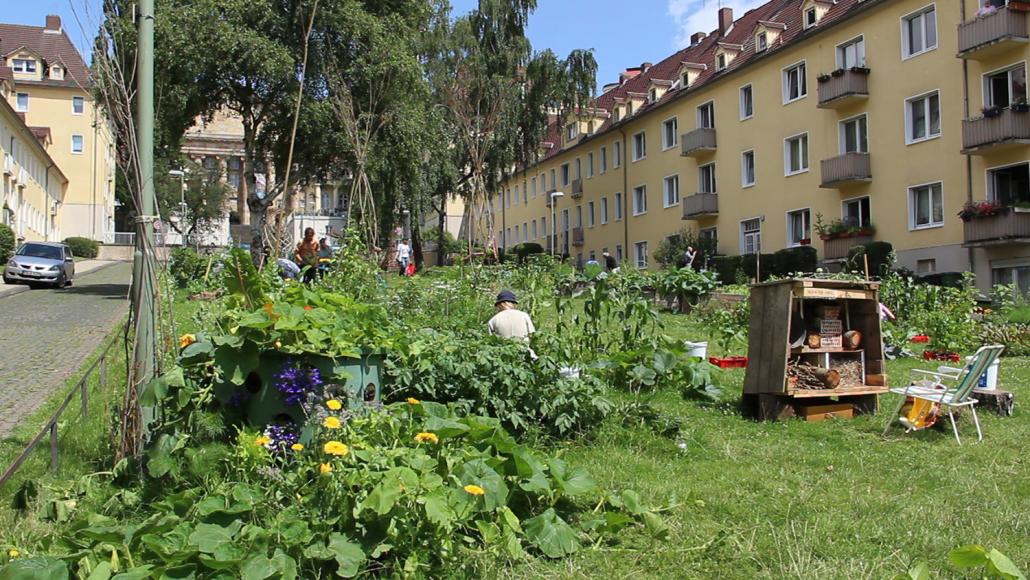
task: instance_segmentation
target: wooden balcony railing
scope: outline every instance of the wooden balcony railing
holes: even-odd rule
[[[846,106],[857,100],[866,99],[868,95],[868,72],[858,72],[848,69],[838,76],[831,76],[828,80],[818,83],[818,108],[834,108]]]
[[[572,181],[571,186],[571,197],[576,198],[580,198],[583,194],[583,181],[580,177]]]
[[[693,195],[685,197],[682,202],[683,214],[682,220],[695,220],[705,217],[718,215],[718,194],[714,193],[698,193]]]
[[[716,135],[716,130],[713,128],[700,128],[681,135],[682,156],[695,156],[716,150],[717,146]]]
[[[873,241],[872,236],[855,236],[851,237],[836,238],[824,241],[823,260],[835,260],[846,259],[849,255],[851,249],[857,246],[865,245]]]
[[[999,147],[1030,143],[1030,112],[1016,112],[1009,108],[1001,110],[997,116],[989,117],[985,116],[963,121],[963,153],[969,153],[978,154],[984,151]]]
[[[870,157],[868,153],[851,152],[821,161],[821,188],[835,188],[845,185],[872,180]]]
[[[964,223],[964,241],[966,246],[973,246],[996,245],[1017,242],[1030,242],[1030,213],[1012,210],[1007,213],[993,216],[974,218]]]
[[[1016,46],[1024,46],[1028,42],[1027,13],[1004,7],[991,14],[958,24],[958,54],[959,58],[974,59],[987,58]]]
[[[572,245],[576,246],[580,246],[584,245],[584,231],[582,227],[572,228]]]

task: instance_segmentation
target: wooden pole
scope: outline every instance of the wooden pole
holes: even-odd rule
[[[865,276],[865,280],[868,282],[870,278],[869,273],[869,268],[868,255],[867,253],[863,253],[864,265]]]

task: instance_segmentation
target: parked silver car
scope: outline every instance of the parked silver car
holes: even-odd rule
[[[75,271],[74,257],[70,248],[66,244],[50,242],[28,242],[21,245],[15,254],[7,263],[3,276],[4,282],[8,284],[25,283],[30,285],[47,283],[59,288],[72,284]]]

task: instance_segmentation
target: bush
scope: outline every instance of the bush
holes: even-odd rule
[[[74,256],[79,257],[92,259],[97,257],[99,249],[99,243],[92,239],[81,237],[68,237],[63,242],[70,247]]]
[[[781,249],[774,254],[770,270],[770,274],[781,276],[788,276],[798,273],[812,273],[816,270],[818,263],[817,251],[812,246],[800,246],[791,248]]]
[[[716,273],[720,283],[724,285],[730,285],[737,283],[737,274],[741,269],[742,256],[716,256],[711,261],[712,268]]]
[[[190,248],[186,247],[181,247],[172,250],[170,257],[169,270],[178,287],[183,288],[187,287],[191,282],[203,278],[206,270],[206,261],[197,252]]]
[[[544,250],[540,244],[532,242],[526,242],[513,247],[511,251],[516,257],[519,263],[524,263],[527,257],[532,255],[543,254]]]
[[[892,270],[895,260],[894,247],[889,243],[881,240],[852,248],[849,253],[848,262],[849,269],[853,271],[864,271],[864,263],[863,256],[868,256],[869,268],[869,275],[877,277],[884,277]]]
[[[717,249],[713,240],[709,238],[703,239],[697,237],[693,230],[684,227],[675,234],[667,237],[660,242],[653,255],[654,259],[665,268],[678,267],[685,254],[687,248],[692,247],[697,252],[693,264],[694,268],[699,268],[710,258],[715,255]]]
[[[4,224],[0,224],[0,267],[3,267],[13,254],[16,248],[16,238],[12,229]]]
[[[756,279],[756,269],[760,267],[761,281],[767,280],[773,275],[778,275],[777,261],[774,254],[760,254],[760,265],[758,262],[756,254],[749,254],[741,256],[741,268],[747,279]]]

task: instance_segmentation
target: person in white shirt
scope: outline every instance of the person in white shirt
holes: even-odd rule
[[[410,262],[411,249],[406,238],[398,243],[396,249],[396,259],[399,265],[401,275],[406,275],[409,262]]]
[[[517,309],[517,300],[515,294],[508,290],[504,290],[499,293],[495,302],[497,313],[488,321],[488,327],[491,334],[505,338],[512,338],[528,342],[530,334],[535,333],[535,328],[529,314]]]

